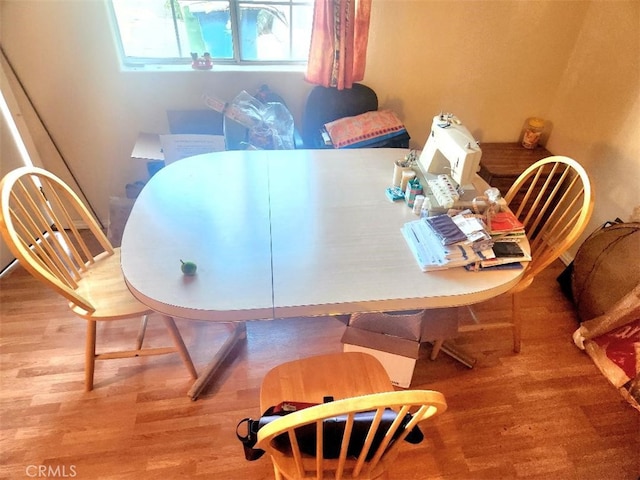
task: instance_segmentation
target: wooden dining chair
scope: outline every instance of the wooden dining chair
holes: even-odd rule
[[[576,160],[562,156],[551,156],[534,163],[519,176],[504,197],[507,204],[524,226],[531,249],[532,261],[525,264],[525,271],[519,282],[508,292],[512,299],[511,319],[507,322],[477,323],[459,326],[459,332],[505,327],[513,330],[513,348],[516,353],[521,350],[521,329],[523,320],[519,311],[520,294],[534,281],[536,276],[568,250],[584,231],[591,216],[594,205],[594,196],[587,172]]]
[[[349,352],[312,357],[286,363],[272,369],[264,378],[261,389],[261,405],[264,409],[283,401],[293,401],[319,404],[281,417],[259,429],[256,447],[266,451],[272,461],[276,479],[334,478],[339,479],[372,479],[384,476],[397,456],[405,439],[419,423],[444,412],[448,406],[441,392],[422,390],[394,391],[390,379],[380,362],[372,356],[361,352]],[[323,403],[323,398],[328,395],[334,398],[331,402]],[[337,433],[331,428],[336,422],[341,423]],[[308,434],[311,427],[310,437],[302,438],[304,430]],[[362,415],[369,418],[362,424]]]
[[[4,240],[21,265],[31,274],[68,300],[72,312],[88,321],[85,351],[85,389],[92,390],[96,360],[179,353],[192,378],[196,378],[197,374],[179,331],[172,318],[162,315],[166,327],[174,343],[174,347],[142,348],[147,317],[154,312],[131,295],[127,287],[120,268],[120,249],[113,247],[95,219],[73,190],[60,179],[44,169],[26,166],[16,169],[6,174],[0,183],[0,231]],[[97,322],[126,319],[141,316],[142,322],[135,349],[113,352],[96,353],[96,340]]]

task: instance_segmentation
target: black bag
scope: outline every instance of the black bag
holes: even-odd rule
[[[269,408],[257,421],[249,418],[242,419],[237,425],[236,434],[243,445],[246,460],[252,461],[260,458],[265,452],[260,449],[253,448],[257,441],[257,432],[263,426],[287,414],[316,404],[303,404],[292,402],[283,402],[282,404]],[[323,457],[327,459],[334,459],[339,457],[342,436],[346,426],[347,415],[341,415],[336,417],[325,419],[323,423],[323,435],[324,439]],[[364,445],[368,431],[375,416],[375,411],[368,411],[356,413],[352,432],[347,452],[350,457],[358,457]],[[314,456],[316,452],[316,424],[309,424],[296,429],[296,436],[301,451],[306,454]],[[397,416],[397,412],[387,407],[383,414],[366,459],[370,460],[383,439],[386,432]],[[420,443],[424,438],[422,433],[417,426],[404,438],[407,442],[415,444]],[[289,438],[284,434],[275,438],[276,448],[284,451],[289,445]],[[238,430],[243,423],[247,424],[247,435],[240,435]],[[403,420],[402,426],[406,425],[413,417],[408,413]],[[397,430],[392,442],[403,432],[402,427]]]
[[[248,417],[241,420],[236,427],[236,435],[243,445],[244,452],[246,460],[251,461],[257,460],[265,453],[264,450],[253,448],[257,441],[257,433],[260,428],[268,423],[285,415],[308,407],[318,405],[312,403],[290,402],[283,402],[278,405],[268,408],[258,420],[254,420]],[[242,424],[246,424],[246,435],[240,435],[239,430]]]

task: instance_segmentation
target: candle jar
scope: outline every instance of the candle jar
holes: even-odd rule
[[[543,132],[544,128],[544,120],[540,118],[534,117],[530,117],[526,122],[524,128],[522,140],[522,147],[529,149],[535,149],[539,142]]]

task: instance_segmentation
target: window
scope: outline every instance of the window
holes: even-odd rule
[[[309,0],[124,0],[111,0],[116,29],[116,37],[124,64],[128,66],[141,66],[151,64],[191,64],[193,52],[200,57],[206,52],[210,54],[214,64],[301,64],[307,62],[314,4]]]

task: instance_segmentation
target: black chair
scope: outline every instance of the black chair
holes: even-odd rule
[[[321,133],[325,124],[342,118],[354,116],[378,109],[378,99],[374,90],[363,84],[354,83],[351,89],[339,90],[332,87],[315,86],[310,92],[307,98],[302,118],[302,140],[306,149],[332,148],[325,144]],[[379,147],[384,146],[389,147],[408,148],[409,135],[391,139],[371,146]]]

